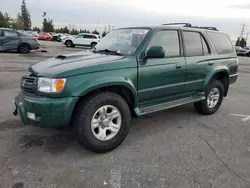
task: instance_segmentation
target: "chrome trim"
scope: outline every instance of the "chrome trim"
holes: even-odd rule
[[[229,77],[234,77],[239,75],[236,73],[237,74],[229,75]]]

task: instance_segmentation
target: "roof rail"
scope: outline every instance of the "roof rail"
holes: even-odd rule
[[[184,27],[187,26],[185,27],[189,26],[193,26],[189,23],[180,23],[176,22],[178,23],[173,23],[161,24],[164,25],[184,25]]]
[[[205,27],[197,26],[193,26],[189,23],[169,23],[165,24],[161,24],[164,25],[183,25],[183,27],[195,28],[204,29],[217,31],[219,30],[215,27]]]

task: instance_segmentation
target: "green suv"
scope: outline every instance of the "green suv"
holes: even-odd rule
[[[228,36],[218,31],[214,28],[201,28],[187,24],[183,26],[164,25],[155,27],[137,27],[117,29],[107,35],[94,49],[67,55],[62,55],[31,65],[29,69],[30,75],[24,76],[21,81],[21,91],[15,99],[16,110],[14,114],[19,114],[25,124],[41,127],[61,127],[70,125],[75,127],[78,139],[81,145],[94,152],[107,152],[115,148],[122,143],[128,133],[131,122],[131,118],[189,103],[193,103],[195,108],[199,113],[207,115],[215,113],[219,108],[229,89],[229,85],[237,81],[238,61],[235,50]]]

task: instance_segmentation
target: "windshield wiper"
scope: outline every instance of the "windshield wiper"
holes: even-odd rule
[[[96,50],[93,52],[98,52],[103,53],[116,55],[125,56],[118,51],[106,49],[103,50]]]

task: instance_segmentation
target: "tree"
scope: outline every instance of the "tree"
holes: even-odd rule
[[[240,37],[238,37],[236,42],[235,46],[240,46]]]
[[[52,19],[48,19],[48,21],[45,17],[43,21],[43,26],[42,30],[45,32],[54,32],[54,27],[53,20]]]
[[[78,35],[79,33],[79,31],[78,30],[73,28],[70,33],[72,35]]]
[[[69,35],[69,30],[66,25],[63,29],[62,27],[62,33],[68,33]]]
[[[240,41],[240,45],[242,48],[246,47],[246,43],[247,44],[245,39],[243,37]]]
[[[40,32],[41,30],[41,29],[35,26],[35,27],[32,28],[32,31],[35,31]]]
[[[22,25],[16,20],[14,20],[11,25],[11,27],[14,29],[21,30],[25,29],[23,27],[23,25]]]
[[[0,10],[0,27],[7,27],[5,28],[11,27],[11,23],[12,19],[9,17],[7,13],[3,14]]]
[[[88,30],[84,29],[85,30],[80,29],[80,33],[92,33]]]
[[[31,20],[29,12],[26,6],[25,0],[22,1],[21,9],[21,13],[18,13],[17,18],[17,23],[18,21],[21,26],[22,24],[23,29],[26,30],[30,30],[32,25],[31,22]]]
[[[100,33],[96,30],[95,30],[91,32],[93,33],[91,34],[95,34],[100,35]]]
[[[103,30],[102,37],[104,37],[108,34],[106,33],[108,32],[104,31]]]

